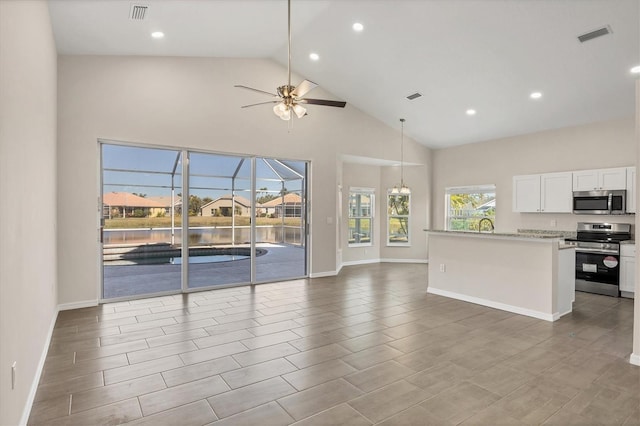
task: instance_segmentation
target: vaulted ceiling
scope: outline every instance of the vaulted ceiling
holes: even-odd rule
[[[405,133],[428,147],[444,147],[630,116],[635,108],[634,84],[639,75],[629,71],[640,64],[640,0],[292,0],[292,70],[323,87],[337,97],[395,128],[399,117],[406,117]],[[192,56],[250,58],[269,58],[287,66],[287,2],[283,0],[50,0],[50,11],[59,54]],[[607,26],[611,33],[583,43],[576,36]],[[130,20],[131,6],[136,4],[148,6],[144,20]],[[287,82],[285,73],[282,80],[262,89],[270,91]],[[152,31],[163,31],[162,40],[150,37]],[[357,21],[365,27],[358,33],[351,26]],[[406,97],[417,92],[423,95],[411,101]],[[531,92],[541,92],[540,99],[530,99]],[[316,62],[309,58],[310,52],[320,55]],[[467,116],[469,108],[477,112]]]

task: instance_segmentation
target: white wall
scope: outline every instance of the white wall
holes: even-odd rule
[[[46,1],[17,1],[0,1],[0,197],[2,216],[0,223],[0,348],[0,425],[14,425],[25,421],[33,397],[32,390],[51,327],[56,316],[56,199],[56,53]],[[17,360],[16,387],[11,390],[11,364]]]
[[[311,192],[312,275],[336,272],[337,224],[337,191],[342,164],[341,154],[366,156],[383,159],[396,159],[398,132],[369,117],[350,105],[343,109],[309,106],[307,118],[294,121],[291,129],[274,115],[268,106],[240,110],[241,105],[266,100],[258,94],[233,87],[237,83],[271,91],[282,83],[287,73],[280,65],[264,60],[196,58],[60,56],[59,61],[59,219],[60,235],[58,247],[59,261],[60,302],[64,304],[97,300],[98,294],[99,264],[97,250],[98,138],[168,146],[177,146],[220,152],[251,154],[312,161]],[[429,164],[430,150],[410,140],[405,140],[405,155],[421,164]],[[427,184],[415,188],[423,194],[417,198],[425,202],[429,189]],[[328,98],[334,96],[316,88],[313,97]],[[426,216],[427,203],[415,206],[420,216]],[[428,182],[425,168],[418,182]],[[294,76],[294,82],[302,78]]]
[[[531,229],[550,229],[574,231],[578,221],[608,221],[634,223],[634,216],[604,216],[559,214],[512,213],[512,176],[517,175],[635,165],[635,152],[634,119],[630,118],[561,129],[433,151],[433,229],[444,229],[445,187],[487,184],[496,184],[496,231],[511,232],[520,228]],[[554,227],[550,224],[553,219],[558,224]]]

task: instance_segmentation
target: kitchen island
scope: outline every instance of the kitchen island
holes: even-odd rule
[[[571,311],[575,293],[575,251],[572,247],[564,245],[562,235],[545,233],[480,233],[424,230],[428,232],[429,263],[427,292],[550,321],[554,321]]]

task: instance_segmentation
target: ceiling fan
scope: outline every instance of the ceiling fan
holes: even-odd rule
[[[273,109],[274,113],[283,120],[289,121],[292,116],[292,111],[298,118],[302,118],[306,113],[306,108],[301,105],[308,104],[320,105],[344,108],[347,102],[319,99],[304,98],[302,97],[318,85],[306,79],[297,86],[291,86],[291,0],[288,0],[288,80],[286,85],[281,86],[276,89],[277,94],[272,93],[242,85],[234,85],[237,87],[272,96],[274,100],[241,106],[244,108],[267,104],[276,104]]]

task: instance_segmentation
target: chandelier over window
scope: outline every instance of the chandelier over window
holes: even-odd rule
[[[401,171],[401,177],[400,186],[396,185],[392,188],[391,194],[410,194],[411,192],[410,188],[404,183],[404,175],[403,171],[404,161],[404,148],[403,150],[404,142],[404,125],[405,119],[400,117],[401,127],[401,161],[400,165]]]

